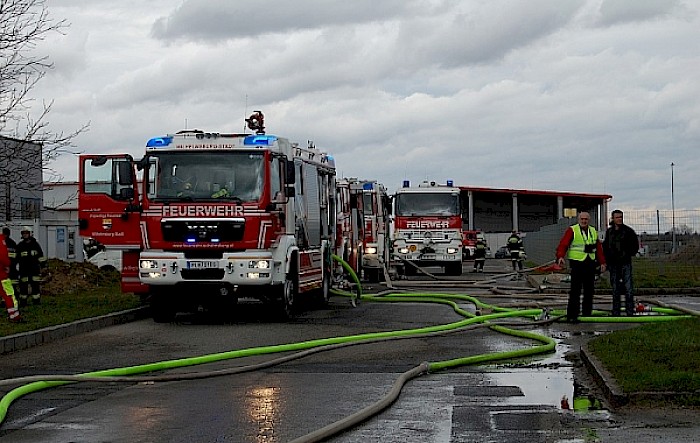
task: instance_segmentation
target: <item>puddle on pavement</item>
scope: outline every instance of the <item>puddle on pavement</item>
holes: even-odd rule
[[[532,358],[518,362],[494,365],[486,375],[496,386],[517,386],[523,395],[501,397],[504,405],[544,405],[584,413],[596,411],[608,414],[603,408],[601,400],[592,396],[574,378],[573,363],[563,357],[572,349],[567,345],[562,343],[561,339],[569,333],[559,331],[535,330],[534,332],[552,337],[557,341],[555,352],[548,355],[536,356]],[[513,343],[504,340],[488,343],[491,352],[513,350]],[[591,331],[591,335],[597,335],[600,331]]]

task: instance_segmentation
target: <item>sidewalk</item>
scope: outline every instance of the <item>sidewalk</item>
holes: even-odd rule
[[[0,355],[9,353],[29,348],[35,346],[63,339],[68,337],[87,332],[148,317],[149,313],[149,307],[145,306],[109,314],[102,316],[75,321],[70,323],[53,326],[37,330],[0,337]]]

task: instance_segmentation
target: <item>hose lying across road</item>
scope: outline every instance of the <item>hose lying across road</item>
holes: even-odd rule
[[[513,329],[518,326],[531,326],[555,321],[563,315],[561,310],[546,311],[552,317],[537,322],[525,321],[503,323],[504,319],[515,317],[530,319],[542,318],[546,310],[540,308],[528,309],[505,308],[486,304],[468,295],[438,293],[390,293],[379,295],[362,295],[360,281],[351,268],[338,257],[334,256],[348,272],[357,285],[357,294],[334,290],[334,294],[351,297],[354,302],[360,300],[378,302],[421,302],[445,304],[451,306],[455,312],[463,316],[463,320],[446,324],[405,330],[361,334],[341,337],[333,337],[280,345],[256,347],[201,356],[91,372],[74,375],[40,375],[0,380],[0,386],[23,385],[11,390],[0,399],[0,425],[4,420],[10,405],[22,396],[45,389],[77,382],[156,382],[190,380],[247,372],[266,368],[316,353],[345,347],[382,341],[442,335],[480,327],[488,327],[497,332],[533,340],[541,344],[522,349],[464,357],[450,360],[434,362],[424,362],[401,375],[385,398],[352,415],[309,434],[295,439],[292,443],[313,442],[320,441],[352,427],[385,409],[397,399],[403,386],[411,379],[424,374],[465,365],[481,364],[494,361],[524,357],[554,351],[556,343],[553,339],[531,332]],[[135,375],[257,355],[271,354],[291,351],[296,353],[254,365],[244,366],[214,371],[146,376]],[[672,320],[691,317],[698,314],[692,311],[683,316],[681,310],[671,306],[652,308],[658,315],[627,317],[581,317],[580,321],[628,321],[643,322]],[[478,309],[491,314],[476,315],[460,308],[457,302],[467,302],[475,305]]]

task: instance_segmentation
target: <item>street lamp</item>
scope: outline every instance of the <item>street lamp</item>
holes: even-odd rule
[[[676,254],[676,239],[675,216],[675,209],[674,186],[674,164],[672,161],[670,165],[671,167],[671,183],[672,205],[672,254]]]

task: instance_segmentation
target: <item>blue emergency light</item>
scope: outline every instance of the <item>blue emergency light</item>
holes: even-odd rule
[[[453,180],[447,180],[447,186],[449,187],[453,187]]]
[[[372,190],[373,188],[373,183],[371,182],[365,182],[367,183],[363,183],[363,190]]]
[[[273,135],[250,135],[244,138],[244,145],[261,146],[269,146],[273,144],[277,139],[277,137]]]
[[[407,188],[410,187],[410,183],[409,180],[404,180],[403,183],[403,188]]]
[[[146,147],[159,147],[168,146],[172,141],[172,137],[166,137],[158,137],[152,138],[147,142]]]

